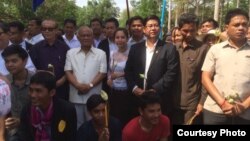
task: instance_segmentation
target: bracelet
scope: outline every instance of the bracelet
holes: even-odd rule
[[[226,99],[223,100],[225,101],[221,102],[223,103],[218,106],[222,107],[226,102]]]

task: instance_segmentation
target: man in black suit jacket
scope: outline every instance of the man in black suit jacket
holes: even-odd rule
[[[56,81],[55,77],[52,73],[45,71],[41,71],[33,75],[30,81],[30,85],[29,94],[31,99],[31,103],[30,103],[23,108],[20,119],[20,126],[18,130],[18,140],[23,141],[48,140],[46,139],[53,141],[75,141],[76,137],[77,126],[76,121],[76,111],[73,105],[67,102],[56,97],[54,98],[56,87]]]
[[[110,55],[111,51],[113,51],[117,49],[117,48],[114,42],[114,33],[119,26],[119,23],[117,19],[113,18],[110,18],[105,21],[106,36],[107,38],[103,40],[99,43],[98,48],[102,50],[106,53],[107,65],[107,70],[109,70]],[[102,89],[105,90],[108,94],[110,90],[109,91],[109,86],[107,84],[107,76],[106,76],[103,81],[103,84]]]
[[[127,81],[129,89],[133,92],[134,95],[138,96],[142,95],[145,90],[155,91],[160,94],[163,103],[162,108],[162,112],[167,115],[171,117],[170,113],[173,106],[172,104],[171,88],[176,77],[178,70],[178,57],[177,52],[175,48],[172,44],[168,43],[167,44],[159,39],[158,38],[160,30],[160,21],[158,17],[153,15],[146,18],[144,22],[144,32],[146,37],[147,37],[146,41],[136,44],[131,47],[125,69],[125,77]]]

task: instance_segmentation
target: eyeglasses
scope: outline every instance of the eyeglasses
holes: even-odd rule
[[[151,28],[155,27],[153,28],[159,28],[159,25],[157,24],[153,25],[146,25],[146,27]]]
[[[50,27],[48,28],[42,27],[42,29],[41,30],[45,32],[45,31],[49,31],[50,32],[54,31],[55,28]]]

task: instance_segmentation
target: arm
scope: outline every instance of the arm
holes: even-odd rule
[[[208,94],[205,88],[203,87],[205,86],[202,86],[201,91],[201,97],[199,102],[196,108],[196,110],[195,114],[199,115],[201,112],[202,112],[204,103],[208,95]]]
[[[250,96],[249,96],[242,102],[235,101],[234,109],[235,115],[239,115],[243,113],[244,113],[244,111],[248,109],[250,106]]]
[[[221,95],[218,90],[215,86],[212,81],[212,73],[207,71],[203,71],[202,74],[202,83],[208,92],[208,93],[215,101],[221,108],[224,113],[224,114],[231,115],[233,112],[233,106],[226,101],[225,102],[225,98],[221,96]]]
[[[56,87],[59,87],[63,85],[66,81],[66,75],[63,75],[60,79],[56,81]]]
[[[4,135],[5,131],[5,127],[4,120],[5,119],[2,115],[0,118],[0,141],[5,141]]]
[[[163,93],[164,89],[167,89],[171,87],[173,83],[176,78],[178,71],[178,62],[179,64],[178,57],[178,53],[176,49],[173,45],[169,44],[166,45],[168,46],[163,46],[167,48],[167,66],[168,66],[167,70],[164,74],[162,78],[156,83],[153,86],[153,87],[156,91],[161,93],[162,91]]]
[[[91,82],[94,86],[98,85],[101,81],[102,83],[103,78],[104,79],[106,75],[106,73],[104,73],[98,72],[98,73]]]
[[[135,58],[137,57],[135,52],[135,48],[138,46],[132,46],[129,53],[127,62],[126,63],[124,71],[125,73],[125,79],[126,79],[129,91],[130,91],[136,95],[137,96],[142,95],[144,91],[143,89],[139,87],[135,80],[136,78],[134,77],[134,73],[136,73],[136,68],[134,66],[134,62],[139,58]]]
[[[70,83],[76,88],[78,89],[79,88],[81,84],[79,83],[74,75],[72,70],[67,70],[69,71],[65,71],[65,73],[66,77],[69,82]]]

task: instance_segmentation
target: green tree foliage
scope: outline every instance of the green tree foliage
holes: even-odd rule
[[[163,0],[132,0],[131,3],[131,4],[133,8],[132,13],[134,13],[134,15],[139,15],[145,18],[146,17],[150,15],[155,15],[160,16],[161,6],[161,1]]]
[[[99,18],[103,20],[108,19],[106,18],[114,17],[118,18],[119,17],[119,13],[120,9],[118,8],[113,0],[89,0],[87,4],[87,6],[85,6],[77,13],[78,21],[79,24],[88,25],[89,25],[90,20],[94,18]]]
[[[34,17],[48,18],[52,18],[56,20],[60,23],[62,23],[64,19],[69,17],[73,18],[77,18],[76,17],[77,6],[75,4],[75,0],[47,0],[39,7],[38,8],[36,12],[32,12],[32,0],[1,0],[0,7],[0,19],[7,22],[15,20],[19,20],[25,23],[31,18]]]

